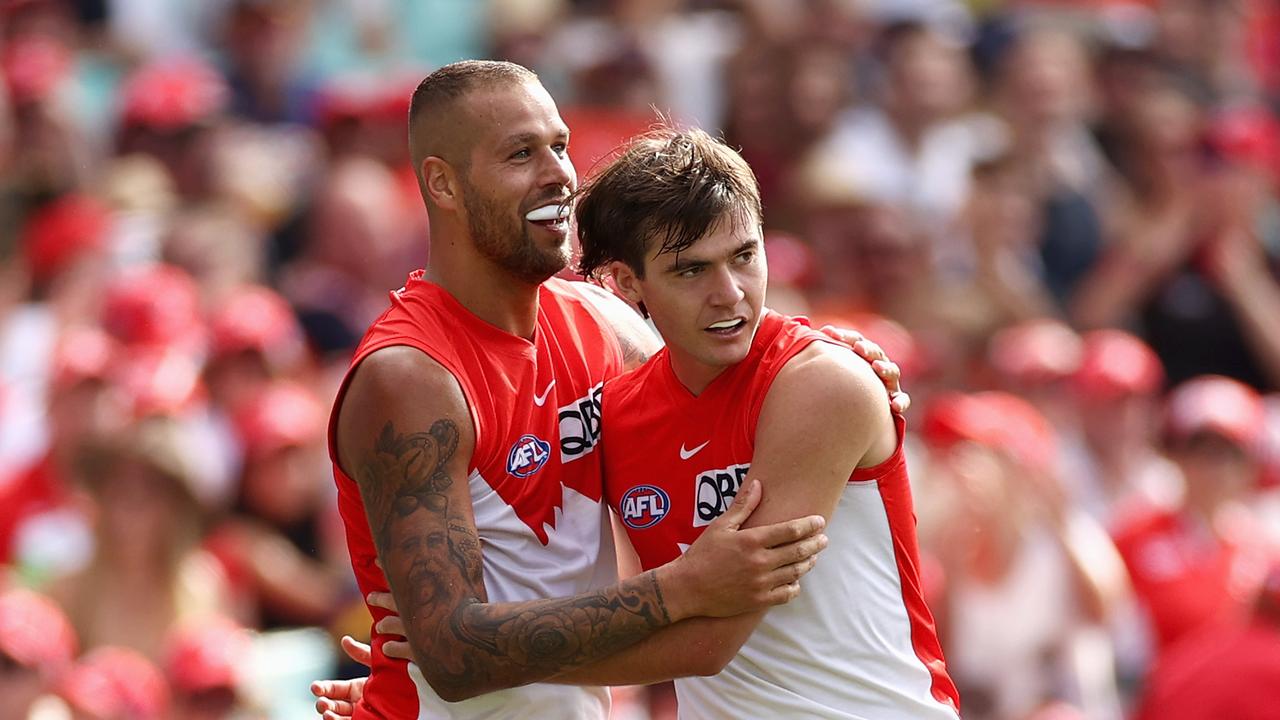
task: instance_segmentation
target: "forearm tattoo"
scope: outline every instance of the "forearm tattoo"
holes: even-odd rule
[[[641,640],[672,622],[653,571],[605,589],[567,598],[489,605],[483,582],[481,544],[469,515],[459,509],[469,491],[464,483],[456,488],[447,468],[457,448],[459,435],[456,424],[441,418],[426,432],[402,434],[388,421],[365,458],[357,479],[380,560],[393,590],[415,652],[434,687],[481,692],[533,682],[596,661]]]

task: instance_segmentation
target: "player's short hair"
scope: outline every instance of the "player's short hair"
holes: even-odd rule
[[[681,252],[694,244],[727,217],[735,221],[745,213],[760,223],[763,213],[757,180],[741,154],[699,129],[679,130],[663,126],[633,140],[620,154],[580,190],[576,206],[578,237],[583,251],[578,270],[586,277],[597,276],[611,261],[622,261],[642,278],[644,259],[656,242],[660,254]]]
[[[415,168],[420,165],[423,158],[416,155],[420,146],[413,141],[420,120],[443,113],[451,105],[477,88],[538,81],[537,75],[527,68],[511,62],[483,60],[465,60],[443,66],[425,77],[418,85],[412,95],[409,112],[409,131],[411,151],[415,153],[414,159]]]

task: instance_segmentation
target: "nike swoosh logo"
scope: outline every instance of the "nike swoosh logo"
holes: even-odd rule
[[[534,400],[535,404],[540,407],[543,406],[546,400],[556,383],[556,379],[553,379],[541,395],[535,395]]]
[[[688,460],[709,444],[709,440],[687,451],[682,443],[679,453],[682,460]]]

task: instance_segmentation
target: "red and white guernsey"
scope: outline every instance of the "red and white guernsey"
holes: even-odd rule
[[[507,333],[478,318],[440,287],[424,279],[419,269],[391,297],[391,306],[371,327],[357,348],[351,368],[380,348],[401,345],[417,348],[444,366],[459,382],[470,410],[477,440],[468,478],[476,525],[483,547],[483,574],[490,602],[522,601],[575,595],[617,582],[616,556],[602,491],[599,455],[602,383],[620,372],[623,364],[619,344],[588,300],[568,282],[552,279],[540,290],[537,331],[532,342]],[[442,701],[428,686],[416,665],[385,657],[380,650],[386,638],[374,632],[372,672],[354,720],[464,718],[606,718],[610,699],[604,688],[538,684],[491,693],[455,704]],[[389,589],[383,574],[375,565],[375,550],[357,485],[334,463],[334,471],[352,564],[362,593]],[[335,409],[329,432],[331,458],[334,453]],[[371,607],[376,622],[388,613]],[[338,409],[351,370],[334,405]]]
[[[717,676],[676,679],[680,718],[685,720],[756,717],[885,720],[956,719],[959,696],[946,671],[931,613],[923,601],[913,507],[902,447],[903,421],[897,417],[899,444],[893,456],[880,465],[854,471],[825,530],[831,543],[803,581],[799,598],[769,611],[733,661]],[[732,502],[749,471],[759,414],[769,387],[780,369],[808,344],[827,339],[798,320],[766,312],[747,358],[718,375],[699,396],[692,396],[674,375],[666,348],[639,369],[610,382],[605,389],[603,447],[607,500],[624,524],[646,570],[678,557]]]

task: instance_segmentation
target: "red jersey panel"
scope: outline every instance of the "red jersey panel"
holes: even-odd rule
[[[946,672],[931,613],[923,601],[913,508],[902,447],[903,421],[898,417],[899,445],[894,455],[878,467],[855,469],[826,530],[830,542],[813,571],[803,579],[800,598],[769,611],[733,661],[717,676],[676,680],[681,719],[754,716],[900,719],[955,718],[959,698]],[[749,474],[760,411],[772,382],[784,365],[813,342],[830,342],[803,321],[769,312],[763,317],[747,358],[718,375],[699,396],[692,395],[675,377],[665,348],[639,369],[608,383],[604,392],[605,497],[624,525],[645,569],[676,559],[731,503]]]
[[[419,270],[410,275],[405,287],[391,294],[391,306],[371,327],[355,352],[351,369],[377,349],[399,345],[417,348],[437,361],[456,378],[465,395],[475,430],[476,444],[468,479],[477,528],[483,545],[484,580],[490,601],[519,601],[578,594],[617,582],[615,556],[607,513],[602,502],[599,453],[602,383],[622,370],[622,354],[615,338],[586,298],[570,283],[551,279],[540,290],[537,328],[533,342],[508,334],[474,315]],[[374,667],[356,718],[535,717],[599,718],[607,714],[608,698],[604,689],[531,684],[458,703],[444,703],[426,684],[416,666],[382,655],[383,637],[374,632]],[[337,414],[350,371],[335,403],[329,434],[339,504],[353,565],[362,594],[389,589],[382,572],[374,565],[376,553],[357,485],[337,466],[334,439]],[[370,607],[376,621],[386,612]]]

